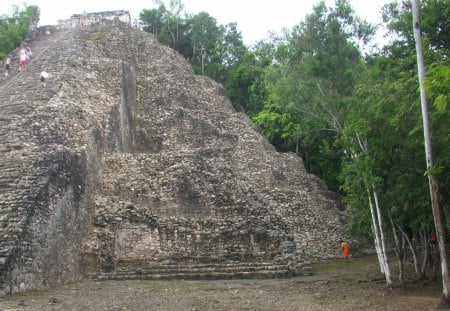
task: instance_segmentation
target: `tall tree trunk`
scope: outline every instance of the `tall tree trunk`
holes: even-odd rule
[[[375,210],[373,202],[372,195],[369,189],[367,190],[368,194],[369,204],[371,214],[372,222],[372,229],[374,236],[374,242],[377,255],[380,267],[381,273],[385,274],[385,268],[383,262],[385,261],[382,259],[382,255],[380,237],[378,229],[378,227],[375,214]]]
[[[381,211],[379,207],[378,196],[375,190],[375,186],[369,182],[367,182],[367,189],[372,220],[372,225],[375,241],[375,246],[380,266],[381,271],[385,276],[386,281],[388,286],[392,286],[392,282],[390,272],[385,243],[384,230],[383,231]],[[358,143],[363,154],[368,152],[368,141],[357,132],[355,132]],[[357,156],[355,152],[356,158]]]
[[[389,214],[389,218],[391,225],[394,239],[396,247],[396,251],[399,267],[399,271],[398,278],[399,282],[403,283],[404,265],[404,241],[402,246],[401,242],[398,234],[391,214]]]
[[[388,287],[392,285],[392,281],[390,271],[389,263],[386,248],[386,243],[384,234],[382,218],[381,211],[379,206],[379,202],[377,193],[374,185],[372,185],[373,193],[378,220],[378,224],[379,228],[381,245],[383,264],[385,268],[385,276]]]
[[[450,280],[448,272],[447,259],[444,237],[444,231],[440,213],[438,197],[438,185],[437,178],[430,172],[433,167],[433,162],[429,124],[427,101],[424,83],[425,71],[423,56],[423,50],[421,40],[419,16],[418,0],[412,0],[413,28],[416,47],[417,60],[419,80],[424,135],[426,160],[428,173],[429,185],[432,208],[437,237],[440,256],[443,287],[443,295],[445,300],[450,304]]]

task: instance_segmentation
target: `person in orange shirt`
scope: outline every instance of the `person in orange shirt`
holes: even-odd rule
[[[344,259],[349,259],[350,254],[349,250],[349,246],[347,242],[345,241],[341,241],[340,245],[342,250],[342,252]]]

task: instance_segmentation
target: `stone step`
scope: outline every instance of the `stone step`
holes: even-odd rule
[[[228,279],[244,279],[267,278],[277,278],[290,277],[291,275],[288,271],[282,270],[280,271],[255,271],[249,272],[247,271],[230,273],[224,272],[220,272],[190,273],[157,274],[138,274],[132,273],[124,274],[108,273],[103,273],[97,276],[96,279],[101,280],[119,280],[134,279],[157,280],[172,280],[176,279],[187,280],[203,280],[207,279],[211,280]]]
[[[212,264],[180,265],[165,265],[153,267],[143,267],[139,269],[126,269],[122,267],[111,272],[89,273],[87,277],[101,280],[112,279],[120,280],[121,279],[146,279],[150,280],[187,279],[228,279],[251,278],[271,278],[290,277],[292,274],[286,265],[266,264],[261,265],[257,263],[253,264],[236,264],[216,265]]]
[[[121,264],[119,263],[116,267],[115,271],[126,271],[131,268],[137,270],[145,270],[152,271],[156,269],[162,271],[170,272],[171,271],[187,272],[192,271],[199,272],[197,271],[212,270],[219,269],[225,271],[239,271],[244,269],[249,271],[260,270],[264,270],[281,269],[286,268],[286,265],[283,265],[271,263],[247,262],[249,263],[224,263],[188,264],[190,263],[184,264],[142,264]]]

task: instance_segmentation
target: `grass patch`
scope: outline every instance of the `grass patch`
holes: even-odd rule
[[[323,263],[313,264],[313,272],[319,274],[340,273],[344,272],[344,271],[348,273],[365,275],[368,274],[379,274],[379,266],[378,261],[376,256],[366,256],[364,257],[352,258],[349,260],[334,260],[329,262]]]

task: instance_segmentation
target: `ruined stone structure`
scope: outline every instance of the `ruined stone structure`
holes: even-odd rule
[[[70,19],[60,20],[57,21],[57,28],[61,30],[65,30],[74,28],[79,27],[91,25],[105,20],[110,20],[110,21],[114,20],[123,22],[131,26],[131,17],[129,11],[118,10],[116,11],[111,11],[90,13],[80,14],[73,14]]]
[[[311,262],[339,257],[338,240],[344,237],[343,211],[334,194],[328,191],[320,179],[305,172],[301,159],[292,153],[277,153],[245,115],[234,110],[220,85],[208,78],[195,75],[186,61],[174,51],[159,44],[153,36],[116,21],[47,34],[31,44],[35,59],[21,74],[0,78],[0,136],[0,286],[3,293],[29,290],[84,278],[213,278],[286,276],[308,272]],[[45,84],[39,81],[39,74],[43,69],[50,75]]]

